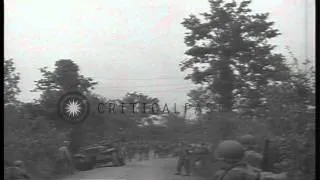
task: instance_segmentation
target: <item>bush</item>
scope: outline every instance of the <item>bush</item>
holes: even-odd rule
[[[27,116],[20,116],[17,109],[12,107],[6,107],[4,113],[5,116],[4,121],[4,127],[5,131],[4,142],[4,156],[7,161],[11,162],[17,160],[23,160],[26,164],[27,170],[36,178],[43,179],[47,179],[53,176],[55,157],[56,152],[62,141],[67,139],[65,132],[60,132],[54,127],[50,121],[41,117],[31,118]]]

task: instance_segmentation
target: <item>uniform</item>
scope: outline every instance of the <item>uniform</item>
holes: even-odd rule
[[[261,165],[263,160],[263,156],[261,154],[251,150],[246,150],[248,151],[245,151],[244,157],[244,161],[245,161],[250,165],[257,168],[261,168]]]
[[[144,151],[145,159],[148,160],[149,158],[149,146],[146,144],[144,147]]]
[[[263,172],[259,169],[253,167],[245,163],[241,164],[242,163],[236,164],[238,165],[227,170],[221,170],[218,172],[217,172],[215,177],[214,180],[286,180],[287,178],[287,174],[285,173],[275,174],[271,172]]]
[[[229,141],[224,141],[218,145],[217,149],[215,153],[217,159],[225,163],[223,167],[214,175],[214,180],[245,180],[284,180],[288,178],[286,173],[275,174],[270,172],[263,172],[258,168],[256,168],[250,165],[245,161],[242,160],[245,154],[245,147],[237,141],[227,140]]]
[[[257,169],[249,165],[244,162],[239,162],[229,167],[224,169],[225,170],[220,170],[220,172],[216,175],[216,179],[214,180],[243,180],[256,180],[260,179],[260,170]]]
[[[134,153],[133,146],[131,143],[129,146],[128,144],[127,151],[127,156],[129,161],[133,161],[132,160],[134,156]]]
[[[248,134],[241,137],[240,138],[240,142],[244,147],[245,148],[244,161],[245,161],[250,165],[256,168],[261,168],[261,163],[262,165],[263,158],[262,154],[258,153],[255,151],[254,151],[256,144],[254,136]]]
[[[179,158],[178,156],[178,162],[176,170],[176,175],[180,175],[182,167],[184,167],[185,170],[187,175],[191,174],[190,173],[190,167],[191,163],[189,158],[188,155],[188,149],[184,147],[180,147],[180,149],[178,154]]]
[[[144,149],[142,144],[139,144],[137,147],[138,154],[139,158],[139,161],[142,161],[143,159],[143,151]]]
[[[63,146],[59,148],[58,151],[56,162],[56,170],[59,174],[60,173],[66,169],[69,175],[74,173],[74,169],[71,155],[69,151],[67,146]]]

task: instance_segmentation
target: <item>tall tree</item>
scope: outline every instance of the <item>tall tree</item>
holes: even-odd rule
[[[19,86],[18,88],[18,84],[20,79],[20,74],[16,72],[16,68],[14,64],[13,59],[7,59],[9,60],[4,60],[4,104],[10,103],[16,101],[16,96],[21,92]]]
[[[32,91],[41,91],[42,93],[39,102],[42,106],[45,113],[44,115],[49,119],[54,120],[58,119],[57,109],[57,101],[62,94],[68,91],[75,90],[79,91],[87,95],[90,95],[90,90],[94,89],[94,86],[98,83],[93,81],[93,79],[85,77],[79,74],[79,69],[78,65],[71,60],[67,59],[64,59],[56,61],[54,71],[50,71],[47,67],[41,68],[40,70],[42,74],[42,79],[36,81],[36,88]],[[72,151],[77,151],[83,143],[83,134],[84,128],[81,123],[80,125],[71,126],[72,130],[69,136],[71,143]],[[54,121],[59,127],[63,127],[67,125],[59,121]]]
[[[223,110],[228,111],[232,109],[237,94],[249,99],[251,108],[260,103],[259,100],[261,96],[259,89],[268,83],[268,79],[277,79],[286,78],[286,76],[278,76],[283,72],[289,71],[284,62],[283,56],[271,52],[274,47],[267,41],[279,35],[278,31],[271,26],[275,23],[267,21],[269,13],[253,14],[248,6],[252,2],[248,0],[243,1],[239,4],[234,1],[227,3],[222,0],[209,0],[210,6],[210,12],[201,14],[202,18],[191,15],[182,22],[183,26],[189,31],[185,37],[185,43],[189,48],[185,54],[191,57],[181,62],[181,68],[182,72],[190,68],[194,71],[185,78],[190,79],[195,83],[204,85],[216,98],[214,103],[221,104]]]
[[[42,92],[39,102],[47,111],[50,117],[56,117],[56,108],[57,100],[64,92],[72,90],[77,90],[83,93],[88,94],[98,82],[94,82],[92,78],[85,77],[79,74],[79,69],[78,65],[71,60],[67,59],[63,59],[56,62],[54,71],[48,70],[48,67],[41,68],[40,71],[42,74],[42,79],[35,81],[37,87],[32,91],[36,92],[38,91]]]
[[[36,83],[36,88],[32,91],[42,91],[49,90],[51,91],[56,90],[61,91],[78,90],[84,93],[86,93],[93,89],[97,82],[94,82],[93,79],[79,74],[79,69],[78,65],[73,62],[72,60],[67,59],[63,59],[55,62],[55,70],[52,72],[48,70],[48,66],[40,69],[43,78],[37,81],[35,81]]]

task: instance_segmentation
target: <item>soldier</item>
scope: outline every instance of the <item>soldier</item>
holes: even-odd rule
[[[27,173],[25,169],[24,163],[21,161],[19,160],[14,162],[14,166],[12,167],[8,167],[6,170],[5,175],[5,179],[8,180],[27,180],[25,179],[29,180],[30,178],[30,177]]]
[[[125,144],[126,143],[121,143],[120,141],[118,148],[120,154],[119,154],[122,158],[123,156],[124,161],[126,159],[127,155],[127,148]]]
[[[159,143],[155,144],[153,150],[154,158],[158,158],[159,156],[159,144],[157,144]]]
[[[245,150],[244,160],[250,165],[257,168],[261,168],[261,163],[262,165],[263,158],[262,154],[256,152],[257,146],[256,140],[255,140],[254,136],[248,134],[241,137],[240,138],[240,143],[244,146]]]
[[[68,141],[64,141],[63,146],[61,146],[58,150],[56,165],[56,169],[59,174],[60,172],[66,170],[63,168],[66,168],[68,174],[74,174],[74,168],[72,159],[71,154],[69,150],[70,142]]]
[[[218,171],[217,171],[214,177],[214,180],[239,180],[237,179],[246,180],[284,180],[288,178],[286,173],[275,174],[270,172],[264,172],[257,168],[251,166],[243,160],[245,153],[245,149],[243,145],[236,141],[231,140],[227,140],[220,143],[217,148],[215,152],[215,156],[218,161],[221,162],[222,168]]]
[[[119,160],[118,159],[118,155],[116,151],[115,150],[112,154],[112,160],[114,165],[119,166],[120,164]]]
[[[143,147],[142,143],[138,143],[137,146],[138,160],[141,161],[143,160]]]
[[[178,162],[175,175],[179,175],[181,174],[181,170],[183,166],[186,172],[186,176],[190,176],[190,160],[188,156],[188,149],[186,145],[187,144],[181,143],[179,144],[178,161]]]
[[[131,162],[133,158],[134,155],[133,150],[133,144],[131,143],[129,143],[127,147],[127,153],[128,161]]]
[[[147,159],[151,158],[150,157],[151,148],[151,144],[149,142],[147,145]]]

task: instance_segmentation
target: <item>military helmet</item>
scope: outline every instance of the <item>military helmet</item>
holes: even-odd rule
[[[255,144],[255,137],[249,134],[248,134],[241,136],[239,139],[240,143],[242,143],[244,145],[251,145]]]
[[[15,161],[14,162],[14,166],[15,166],[19,167],[24,165],[23,161],[19,160]]]
[[[215,152],[215,156],[218,160],[229,161],[238,161],[242,159],[245,151],[243,145],[236,141],[232,140],[227,140],[222,142],[218,145],[218,146]]]

